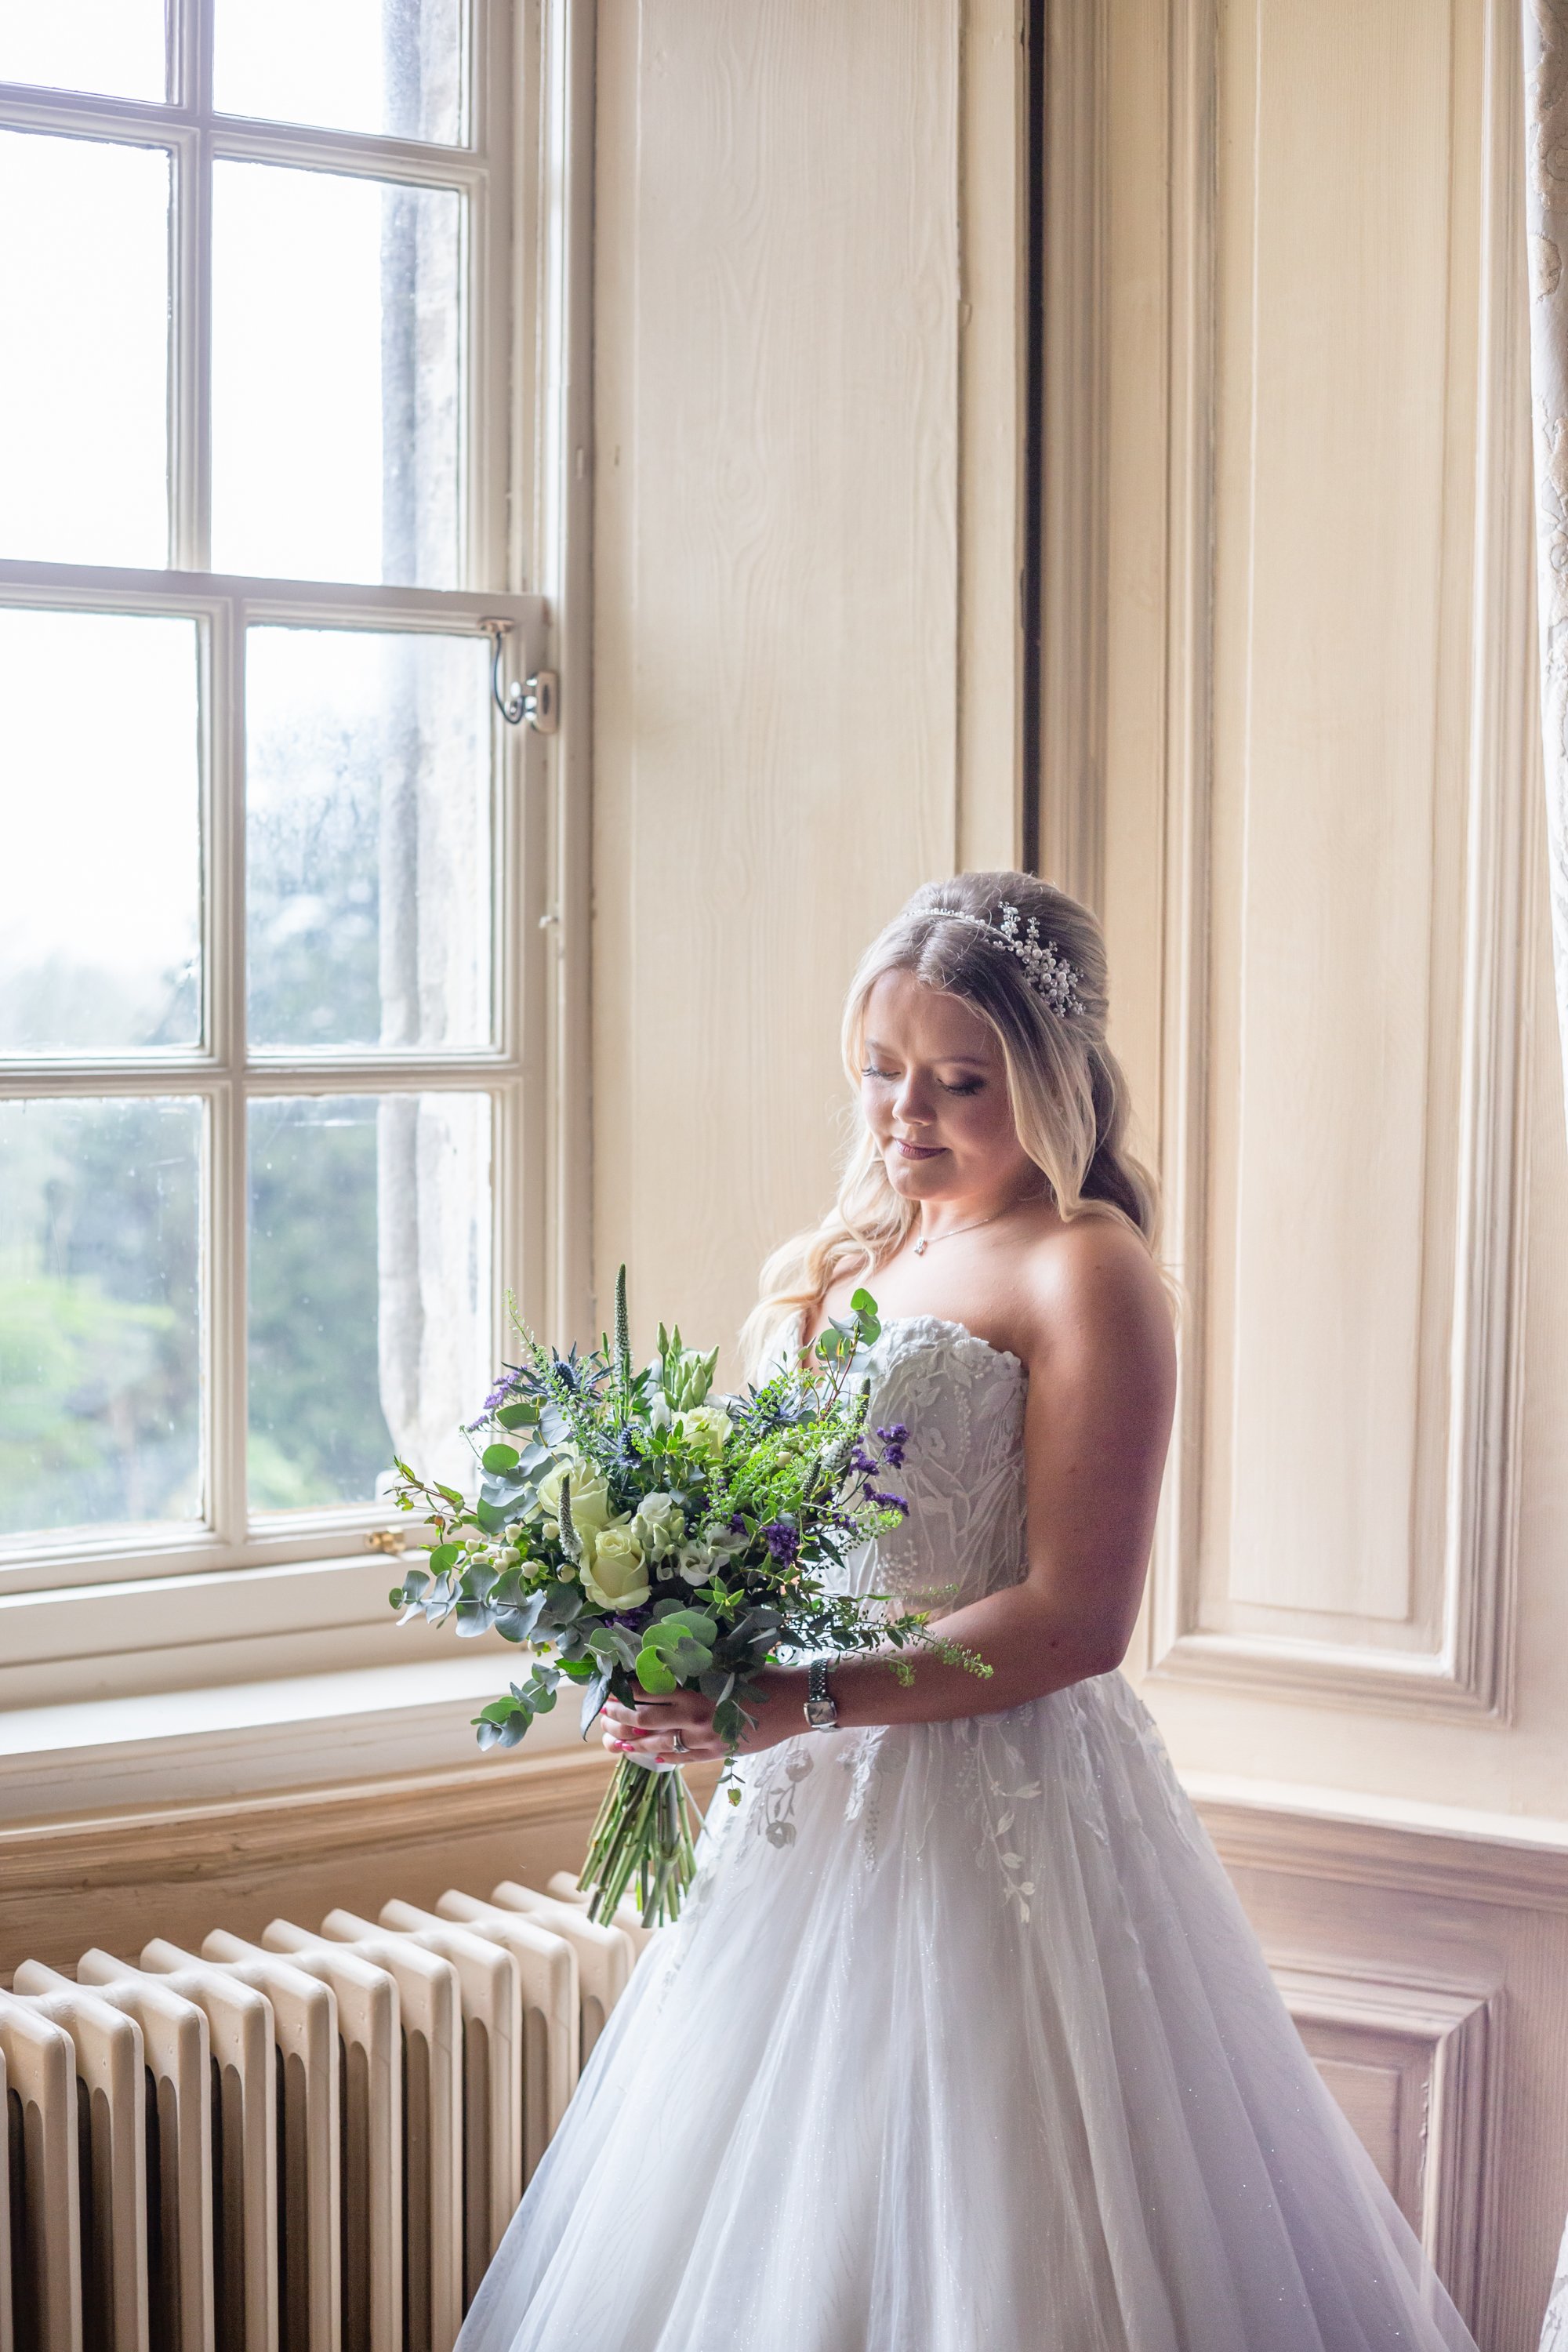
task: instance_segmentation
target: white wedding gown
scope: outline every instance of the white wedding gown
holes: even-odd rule
[[[803,1735],[744,1765],[742,1805],[714,1804],[697,1882],[680,1923],[649,1947],[479,2294],[458,2352],[1364,2352],[1363,2347],[1472,2347],[1472,2340],[1303,2050],[1231,1888],[1137,1697],[1115,1672],[1006,1712],[931,1724]],[[948,1587],[966,1601],[1018,1579],[1024,1561],[1023,1365],[953,1324],[921,1318],[889,1322],[870,1358],[873,1423],[907,1423],[909,1518],[857,1572],[860,1590]]]

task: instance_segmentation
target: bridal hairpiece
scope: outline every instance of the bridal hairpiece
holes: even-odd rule
[[[1040,939],[1037,919],[1031,915],[1025,923],[1014,904],[1003,903],[994,919],[944,908],[939,910],[943,919],[962,922],[982,930],[997,945],[1006,950],[1023,964],[1028,982],[1059,1017],[1068,1018],[1085,1010],[1079,988],[1080,974],[1053,940]]]

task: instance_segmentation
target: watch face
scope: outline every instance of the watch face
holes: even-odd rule
[[[815,1728],[833,1728],[837,1722],[837,1707],[831,1698],[808,1700],[805,1706],[805,1712],[808,1721]]]

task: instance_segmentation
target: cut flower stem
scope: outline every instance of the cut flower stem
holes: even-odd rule
[[[578,1885],[591,1896],[587,1916],[595,1922],[610,1921],[634,1880],[637,1886],[639,1912],[645,1924],[652,1927],[678,1917],[682,1896],[695,1872],[695,1837],[701,1822],[679,1769],[655,1769],[624,1757],[617,1764],[595,1824]]]

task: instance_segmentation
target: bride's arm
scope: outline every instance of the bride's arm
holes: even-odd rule
[[[1151,1546],[1174,1396],[1174,1353],[1169,1309],[1154,1265],[1132,1236],[1104,1220],[1084,1218],[1025,1271],[1016,1336],[1029,1372],[1025,1433],[1029,1569],[1022,1580],[936,1620],[941,1633],[981,1655],[993,1670],[987,1679],[929,1655],[912,1655],[913,1682],[900,1685],[881,1654],[850,1658],[833,1667],[830,1688],[843,1726],[936,1721],[1008,1708],[1118,1665],[1135,1623]],[[720,1756],[708,1705],[695,1693],[626,1710],[615,1706],[606,1742],[635,1753],[665,1754],[677,1729],[693,1756]],[[804,1729],[805,1668],[775,1668],[764,1675],[747,1703],[758,1719],[745,1749],[764,1748]]]

